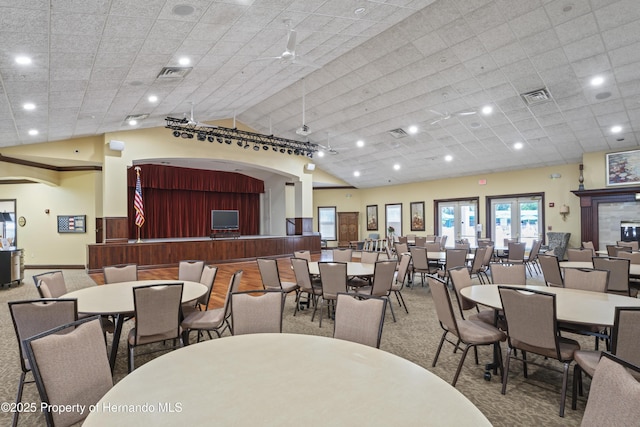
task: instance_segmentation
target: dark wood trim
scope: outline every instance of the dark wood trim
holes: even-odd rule
[[[86,165],[88,166],[55,166],[42,163],[35,162],[9,157],[0,154],[0,162],[10,163],[19,165],[32,167],[60,172],[81,171],[102,171],[102,166]]]
[[[636,201],[636,194],[640,194],[640,186],[624,186],[617,187],[587,190],[576,190],[571,192],[580,198],[581,228],[581,232],[580,241],[592,241],[595,247],[599,248],[599,233],[598,224],[600,203],[619,203]]]
[[[187,259],[201,259],[209,263],[231,262],[251,260],[260,257],[270,257],[292,255],[295,250],[309,250],[313,252],[320,252],[320,234],[300,236],[240,238],[236,239],[214,239],[163,241],[153,241],[137,243],[116,243],[94,244],[88,245],[88,267],[89,273],[100,272],[104,266],[133,263],[142,268],[176,267],[180,261]]]

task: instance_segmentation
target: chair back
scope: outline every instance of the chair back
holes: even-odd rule
[[[282,289],[277,262],[275,259],[257,258],[257,262],[263,286],[263,289]]]
[[[478,247],[485,247],[491,245],[493,245],[493,241],[487,238],[478,238],[477,241]]]
[[[630,260],[621,258],[597,257],[593,256],[592,260],[594,269],[610,271],[607,285],[607,292],[612,293],[621,294],[626,296],[630,296],[629,282]]]
[[[282,333],[282,317],[285,298],[285,294],[282,290],[270,289],[265,290],[253,290],[231,293],[231,303],[232,335],[238,335],[260,333]]]
[[[470,272],[472,274],[476,274],[481,271],[484,264],[484,260],[487,249],[487,247],[477,247],[474,252],[474,256]]]
[[[332,258],[334,262],[351,262],[352,260],[352,249],[333,249],[332,252],[333,258]]]
[[[212,266],[204,266],[200,277],[199,282],[207,287],[207,292],[198,299],[198,303],[205,307],[205,311],[207,309],[210,299],[213,286],[217,275],[218,267]]]
[[[595,292],[607,292],[607,289],[610,271],[582,268],[564,268],[564,287],[566,288],[583,290]]]
[[[465,267],[457,267],[449,270],[448,272],[454,288],[459,309],[463,319],[464,319],[464,311],[474,308],[478,305],[477,304],[461,295],[461,290],[472,285],[472,281],[468,271]]]
[[[568,248],[566,251],[568,261],[587,262],[591,262],[591,261],[595,254],[591,249],[577,248]]]
[[[559,349],[556,316],[556,303],[554,294],[538,291],[528,290],[522,290],[505,286],[498,286],[500,296],[508,328],[508,338],[510,346],[527,350],[538,351],[534,350],[554,350],[557,359],[561,360]]]
[[[640,367],[630,363],[621,358],[605,352],[603,353],[597,366],[592,380],[586,407],[580,427],[598,427],[607,425],[624,426],[632,426],[637,425],[640,415],[640,405],[637,404],[640,399],[640,384],[636,378],[640,376]]]
[[[392,287],[396,289],[401,289],[404,285],[411,261],[412,258],[410,254],[403,254],[400,259],[400,262],[397,269]]]
[[[296,280],[297,284],[303,292],[312,292],[313,290],[312,282],[307,259],[295,257],[291,259],[292,266]]]
[[[38,390],[42,402],[52,406],[74,408],[85,407],[84,413],[78,410],[60,411],[43,411],[48,425],[67,426],[80,422],[89,414],[88,408],[97,403],[113,386],[113,381],[99,316],[86,318],[63,325],[26,339],[25,346]]]
[[[549,255],[543,254],[537,257],[539,262],[542,270],[544,279],[547,286],[564,287],[564,281],[562,276],[558,258],[554,255]]]
[[[327,300],[330,299],[336,299],[338,293],[343,292],[347,292],[347,264],[339,262],[319,262],[318,264],[319,268],[322,290],[323,299]]]
[[[495,246],[492,244],[490,244],[486,246],[486,250],[483,261],[483,267],[487,268],[488,269],[491,261],[493,257],[494,251]]]
[[[490,269],[493,283],[496,284],[519,285],[526,285],[526,267],[522,264],[491,263]]]
[[[520,263],[524,262],[524,259],[526,247],[526,242],[508,242],[508,262],[515,263]]]
[[[179,262],[178,279],[179,280],[189,281],[194,282],[199,282],[205,265],[205,262],[201,260],[184,260]]]
[[[470,250],[470,243],[468,242],[456,242],[454,245],[454,249],[462,249],[469,253]]]
[[[640,365],[640,341],[637,336],[640,336],[640,307],[615,307],[614,324],[611,335],[611,352],[621,358],[635,365]]]
[[[379,253],[377,252],[361,252],[361,256],[360,261],[361,263],[374,264],[378,261],[379,257]]]
[[[582,242],[582,247],[586,249],[590,249],[595,252],[595,247],[592,241],[585,241],[587,242]]]
[[[373,282],[371,290],[371,295],[380,297],[388,295],[391,290],[398,263],[394,260],[387,260],[385,261],[379,261],[375,263]]]
[[[138,281],[137,264],[120,264],[122,265],[107,266],[103,267],[104,284],[110,284],[123,282]],[[199,279],[199,275],[198,277],[197,282]]]
[[[419,270],[428,270],[429,268],[428,260],[427,255],[427,248],[417,247],[410,247],[410,251],[414,269]]]
[[[629,246],[611,245],[607,245],[606,247],[607,251],[607,255],[610,257],[618,257],[620,252],[632,252],[632,248]]]
[[[8,305],[20,351],[20,360],[23,373],[30,370],[29,366],[26,362],[27,357],[23,342],[23,340],[48,330],[77,320],[77,299],[37,299],[33,300],[11,301]]]
[[[640,264],[640,252],[633,252],[619,251],[617,257],[620,258],[629,259],[631,264]]]
[[[401,243],[408,244],[408,240],[407,236],[398,236],[398,242]]]
[[[336,302],[333,338],[345,340],[379,348],[380,344],[387,302],[386,299],[369,296],[358,295],[343,293],[338,293]]]
[[[409,253],[409,248],[408,244],[404,243],[395,243],[395,247],[397,256],[401,256],[401,254],[405,253]]]
[[[533,240],[531,249],[528,258],[527,256],[527,261],[531,262],[535,261],[538,257],[542,242],[541,240]]]
[[[415,239],[415,246],[417,246],[424,247],[427,241],[427,238],[423,236],[416,236]]]
[[[617,241],[616,245],[617,244],[619,246],[626,247],[630,247],[632,251],[638,251],[640,246],[638,241]]]
[[[436,277],[428,276],[428,283],[432,296],[438,319],[442,328],[452,333],[456,336],[459,336],[459,333],[456,318],[453,309],[450,296],[445,282]]]
[[[67,293],[67,289],[64,277],[62,271],[58,270],[39,274],[32,277],[41,298],[58,298]]]
[[[225,312],[224,315],[224,319],[228,319],[231,314],[231,295],[239,290],[241,279],[243,275],[243,270],[237,270],[232,276],[229,281],[225,297],[224,308]]]
[[[446,270],[449,270],[453,268],[462,266],[466,266],[466,258],[468,251],[467,249],[446,249]]]
[[[305,259],[310,262],[311,260],[311,252],[308,250],[297,250],[299,251],[294,251],[294,257],[296,258],[300,258]]]
[[[441,248],[440,242],[426,242],[425,247],[425,249],[429,252],[441,252],[442,250],[442,246]]]
[[[180,338],[181,304],[183,286],[182,282],[173,284],[157,284],[134,287],[133,291],[135,315],[135,325],[134,345],[137,345],[160,341],[166,339]]]
[[[441,249],[442,250],[444,250],[445,249],[448,236],[446,235],[442,235],[439,241]]]
[[[426,238],[427,242],[435,242],[437,236],[433,235],[427,235]]]

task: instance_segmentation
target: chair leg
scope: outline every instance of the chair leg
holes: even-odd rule
[[[404,308],[407,314],[409,314],[407,306],[405,301],[403,297],[401,292],[400,291],[396,291],[396,294],[399,295],[399,296],[402,301],[402,305]]]
[[[131,373],[134,369],[134,347],[129,345],[128,348],[128,372]]]
[[[582,386],[582,369],[577,362],[574,366],[572,386],[572,399],[571,408],[576,411],[577,405],[578,381]],[[579,388],[582,389],[582,387]]]
[[[445,340],[446,335],[448,332],[449,331],[444,331],[437,349],[434,359],[432,363],[432,367],[435,367],[438,358],[443,345]]]
[[[569,370],[569,362],[565,362],[564,364],[563,362],[563,379],[561,396],[560,409],[559,413],[560,417],[564,417],[564,413],[566,398]]]
[[[508,377],[512,348],[508,345],[507,351],[507,355],[505,363],[504,372],[502,380],[502,385],[501,394],[504,395],[506,394],[506,389]]]
[[[469,349],[471,346],[467,345],[464,350],[457,368],[452,384],[454,388],[456,384],[463,365],[467,354]],[[472,346],[476,349],[477,351],[476,346]]]
[[[387,297],[388,304],[387,304],[391,311],[392,315],[393,321],[396,322],[396,319],[393,307],[390,300]]]
[[[182,341],[184,346],[190,345],[189,344],[189,334],[190,330],[186,329],[182,331]]]
[[[523,374],[524,378],[528,378],[528,371],[527,367],[528,367],[526,356],[526,352],[523,350],[522,350],[523,368]]]
[[[25,381],[26,373],[23,371],[21,374],[19,382],[17,395],[16,398],[16,406],[20,406],[19,405],[22,399],[23,390]],[[12,422],[12,427],[16,427],[18,422],[18,418],[20,413],[21,412],[16,409],[13,415]]]
[[[473,346],[474,350],[475,360],[476,365],[480,364],[479,363],[477,348],[477,346]]]

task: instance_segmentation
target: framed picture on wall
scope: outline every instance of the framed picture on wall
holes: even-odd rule
[[[411,224],[411,231],[425,231],[425,216],[424,218],[425,202],[410,202]]]
[[[609,186],[628,185],[633,184],[640,184],[640,150],[631,150],[633,151],[628,151],[606,154],[606,185]]]
[[[378,206],[376,205],[367,205],[366,210],[367,226],[367,230],[378,230]]]

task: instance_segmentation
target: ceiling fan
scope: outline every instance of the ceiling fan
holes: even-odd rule
[[[280,62],[290,63],[295,65],[306,66],[318,69],[321,67],[308,61],[306,61],[297,54],[296,53],[296,42],[297,32],[292,27],[291,19],[287,19],[284,21],[288,31],[287,42],[285,50],[280,56],[272,57],[258,58],[258,60],[270,60],[277,59],[282,61]]]
[[[449,119],[454,116],[465,116],[474,115],[478,112],[474,111],[465,111],[454,113],[450,113],[445,111],[444,113],[434,110],[428,110],[431,112],[435,114],[439,117],[429,124],[434,125],[442,121],[448,120]]]
[[[195,120],[194,117],[194,102],[190,100],[189,104],[191,104],[190,115],[188,118],[186,113],[184,113],[184,117],[187,121],[187,125],[202,127],[217,128],[217,126],[204,123]]]
[[[318,143],[315,144],[322,149],[325,152],[329,154],[335,155],[338,154],[338,151],[331,147],[329,140],[329,134],[327,134],[327,144],[326,146]]]

